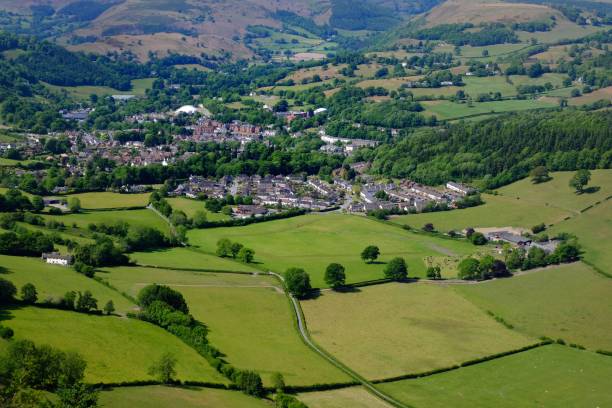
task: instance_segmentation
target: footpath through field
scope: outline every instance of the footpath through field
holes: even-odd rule
[[[297,319],[299,332],[305,343],[314,351],[335,366],[357,381],[371,393],[379,398],[396,407],[403,408],[410,408],[410,407],[376,388],[373,384],[366,380],[319,347],[311,339],[298,301],[291,293],[286,292],[290,299]],[[274,276],[282,282],[284,287],[284,278],[280,275],[271,271],[267,271],[269,275]]]

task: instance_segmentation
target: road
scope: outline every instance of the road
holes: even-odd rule
[[[299,332],[304,341],[309,347],[326,360],[344,372],[359,383],[371,393],[379,398],[395,407],[404,408],[410,408],[410,407],[396,400],[390,396],[382,392],[369,382],[345,366],[337,360],[325,352],[311,340],[306,324],[302,315],[298,300],[290,293],[288,291],[287,294],[290,298],[293,306],[294,312],[297,318]],[[268,274],[276,277],[284,284],[284,278],[279,274],[269,271]]]

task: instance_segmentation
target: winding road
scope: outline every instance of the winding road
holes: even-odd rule
[[[359,383],[372,394],[392,405],[399,408],[411,408],[390,396],[382,392],[365,379],[341,363],[322,349],[311,340],[304,318],[301,312],[301,308],[297,299],[288,291],[286,292],[290,299],[296,316],[300,335],[306,344],[314,351],[326,360],[344,372]],[[284,278],[280,275],[268,270],[268,274],[277,278],[282,282],[284,288]]]

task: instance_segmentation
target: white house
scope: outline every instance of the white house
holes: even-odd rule
[[[463,195],[469,195],[475,192],[476,191],[474,188],[461,184],[453,182],[449,182],[446,184],[446,188],[452,191],[458,192],[459,193]]]
[[[68,266],[72,263],[73,257],[70,255],[62,255],[56,252],[51,253],[43,253],[41,258],[47,262],[45,263],[57,265]]]

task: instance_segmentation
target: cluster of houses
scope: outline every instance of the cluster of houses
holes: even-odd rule
[[[326,143],[319,149],[323,152],[330,154],[337,154],[349,156],[361,148],[368,147],[375,147],[380,143],[374,140],[356,139],[344,138],[329,136],[322,131],[319,136],[321,140]]]
[[[366,212],[380,210],[387,210],[391,211],[395,210],[407,212],[421,212],[429,205],[439,205],[443,204],[451,208],[455,207],[457,202],[472,194],[476,193],[476,190],[468,186],[453,182],[448,182],[443,190],[427,186],[408,180],[404,180],[398,184],[373,182],[362,185],[360,195],[360,201],[352,203],[348,210],[351,212]]]
[[[527,251],[533,247],[539,248],[548,254],[554,252],[559,243],[557,240],[550,240],[542,242],[535,241],[531,238],[508,231],[504,230],[499,231],[491,231],[486,233],[485,236],[489,241],[496,242],[504,242],[516,247],[525,249]]]
[[[169,194],[173,196],[184,196],[190,198],[204,197],[221,199],[230,194],[234,196],[249,197],[253,199],[253,206],[245,206],[234,209],[234,215],[239,216],[263,215],[265,208],[299,208],[313,210],[323,210],[336,207],[340,201],[343,189],[339,186],[326,183],[315,177],[306,178],[302,175],[280,176],[242,176],[233,177],[225,177],[219,180],[212,180],[197,176],[192,176]]]
[[[193,128],[193,134],[186,136],[180,136],[179,139],[184,140],[189,140],[197,142],[205,142],[209,141],[221,143],[231,141],[237,141],[243,144],[253,141],[260,141],[268,137],[276,136],[276,130],[238,121],[234,121],[230,123],[225,123],[214,120],[204,118],[199,120]]]

